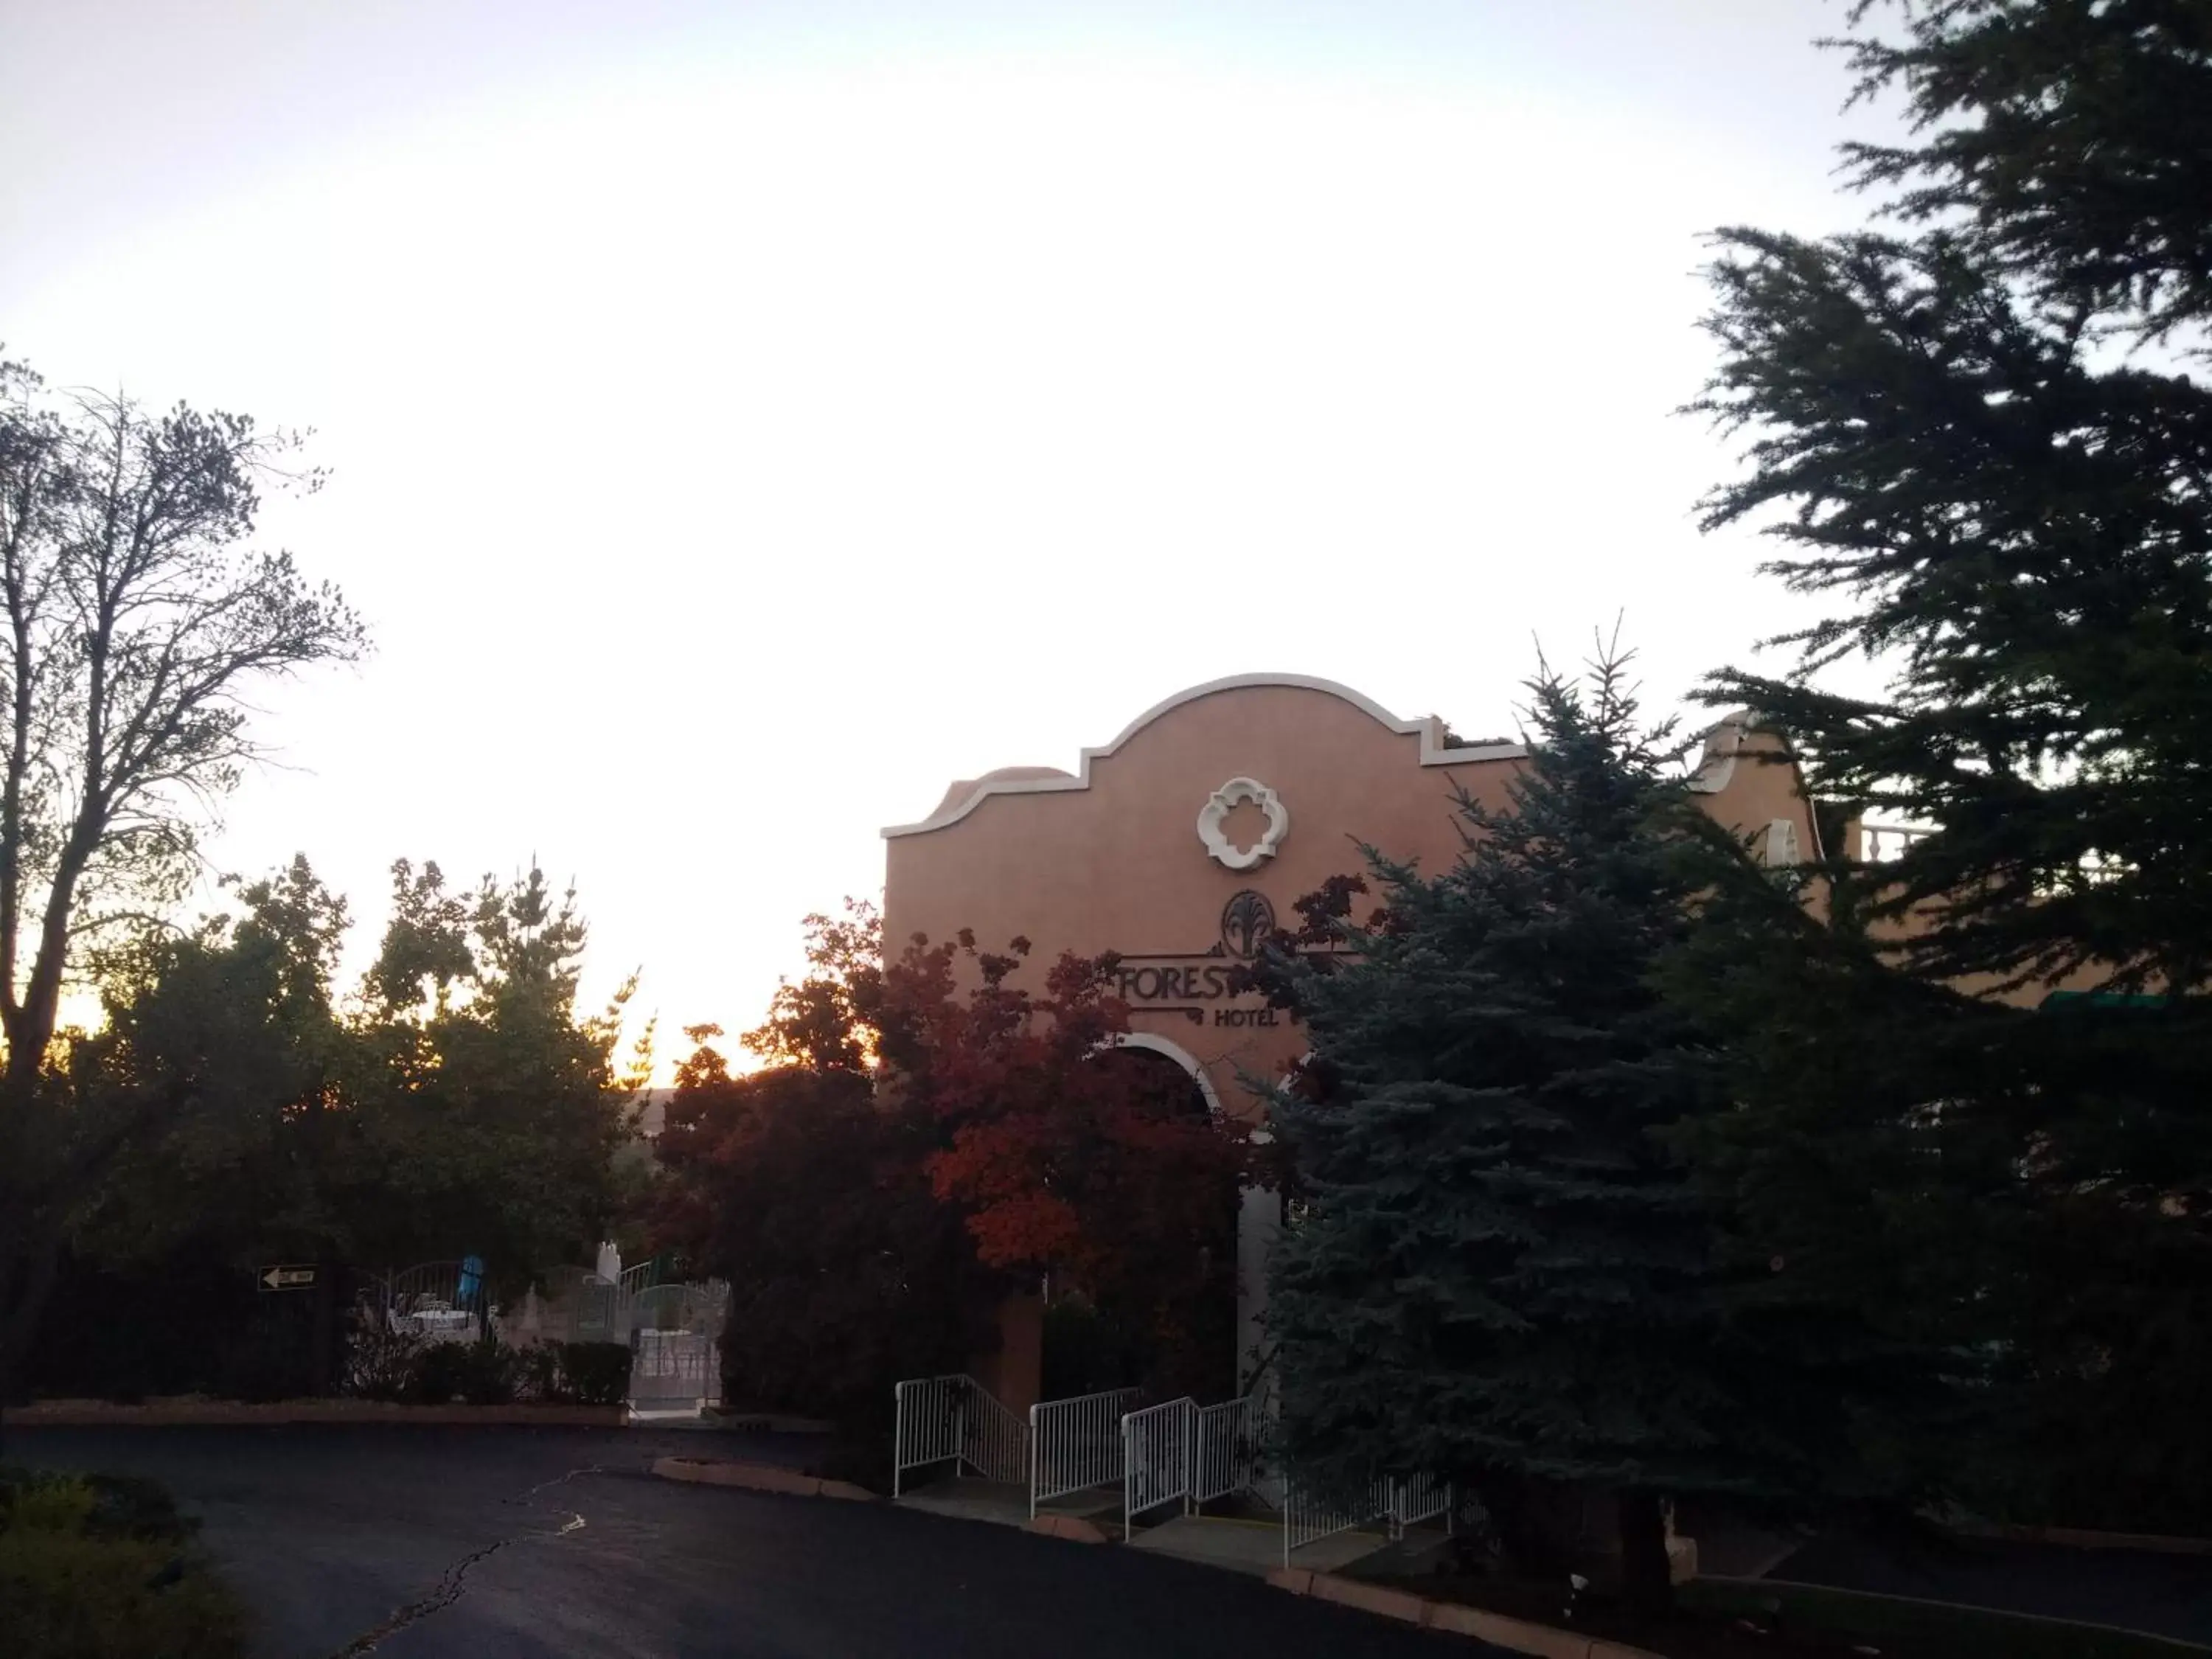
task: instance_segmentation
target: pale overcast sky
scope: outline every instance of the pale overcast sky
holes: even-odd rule
[[[880,826],[926,816],[950,780],[1011,763],[1067,765],[1165,694],[1224,674],[1274,668],[1340,678],[1403,714],[1440,712],[1470,735],[1504,731],[1535,640],[1569,657],[1621,610],[1659,706],[1788,616],[1747,536],[1698,537],[1691,504],[1729,465],[1714,436],[1670,413],[1706,372],[1698,234],[1730,221],[1821,232],[1858,215],[1832,185],[1845,73],[1808,42],[1842,21],[1823,0],[1385,0],[1241,4],[434,0],[9,0],[0,19],[0,343],[48,375],[313,427],[331,486],[267,527],[366,613],[379,647],[366,666],[276,691],[263,731],[283,758],[230,802],[216,862],[252,872],[304,849],[374,932],[393,857],[434,858],[463,881],[538,860],[577,886],[593,927],[592,994],[637,965],[662,1024],[751,1023],[798,954],[799,915],[881,885]]]

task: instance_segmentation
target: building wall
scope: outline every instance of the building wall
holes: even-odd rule
[[[886,830],[885,938],[895,951],[917,931],[939,941],[968,927],[988,949],[1022,934],[1034,942],[1033,976],[1060,952],[1121,952],[1133,1030],[1200,1071],[1225,1113],[1250,1118],[1258,1109],[1238,1073],[1279,1077],[1305,1052],[1299,1029],[1254,998],[1220,995],[1221,975],[1237,958],[1223,946],[1223,910],[1238,893],[1258,892],[1286,925],[1295,901],[1332,877],[1363,869],[1359,842],[1436,871],[1461,851],[1455,789],[1498,809],[1522,758],[1517,747],[1447,748],[1434,721],[1401,721],[1347,690],[1316,681],[1254,677],[1197,688],[1158,707],[1071,773],[1030,766],[956,786],[928,820]],[[1200,811],[1217,787],[1243,776],[1273,789],[1291,819],[1277,853],[1254,869],[1233,871],[1209,854],[1195,827]],[[1747,831],[1786,818],[1810,857],[1814,831],[1791,768],[1756,763],[1746,751],[1705,798],[1718,818]]]
[[[1073,772],[1029,765],[954,784],[929,818],[886,830],[885,941],[896,951],[916,932],[939,941],[969,927],[985,949],[1024,935],[1036,946],[1024,972],[1035,978],[1061,952],[1120,952],[1134,1042],[1170,1055],[1193,1072],[1224,1114],[1249,1121],[1261,1112],[1242,1077],[1280,1078],[1307,1052],[1301,1028],[1253,995],[1229,996],[1224,982],[1243,936],[1223,925],[1231,900],[1255,892],[1290,926],[1295,901],[1334,876],[1362,871],[1362,842],[1434,872],[1449,865],[1462,848],[1456,791],[1498,810],[1525,754],[1514,744],[1454,745],[1436,720],[1402,720],[1344,686],[1295,676],[1246,676],[1192,689],[1148,710],[1105,748],[1085,752]],[[1725,724],[1711,743],[1699,782],[1709,811],[1746,834],[1787,821],[1804,856],[1813,855],[1815,832],[1793,767],[1759,763],[1760,739]],[[1232,779],[1249,779],[1273,792],[1289,821],[1273,854],[1249,870],[1227,868],[1200,838],[1199,816],[1214,793]],[[1272,1194],[1252,1194],[1243,1206],[1240,1245],[1242,1351],[1257,1340],[1265,1251],[1280,1216]],[[991,1367],[1011,1387],[1036,1375],[1028,1356],[1006,1354]],[[1009,1310],[1008,1338],[1034,1328],[1029,1311]]]

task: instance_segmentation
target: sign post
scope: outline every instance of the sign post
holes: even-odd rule
[[[261,1268],[257,1276],[258,1287],[264,1291],[271,1291],[311,1288],[316,1284],[318,1271],[314,1266],[270,1266]]]

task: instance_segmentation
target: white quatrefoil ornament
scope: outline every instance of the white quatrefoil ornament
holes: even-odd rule
[[[1230,871],[1244,871],[1255,867],[1273,855],[1290,829],[1290,815],[1276,792],[1250,777],[1233,777],[1212,793],[1197,817],[1197,832],[1208,854]],[[1230,842],[1224,831],[1225,820],[1234,806],[1249,802],[1259,807],[1266,820],[1266,828],[1256,844],[1242,849]]]

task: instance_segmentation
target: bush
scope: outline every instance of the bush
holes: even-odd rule
[[[347,1392],[366,1398],[418,1405],[467,1404],[497,1405],[517,1401],[619,1406],[627,1396],[631,1352],[624,1343],[570,1342],[511,1347],[495,1340],[471,1342],[426,1342],[418,1338],[368,1328],[355,1336],[347,1368]]]
[[[11,1659],[233,1659],[244,1652],[245,1614],[239,1600],[189,1542],[193,1525],[179,1515],[167,1492],[150,1481],[116,1477],[68,1478],[0,1469],[0,1651]]]
[[[631,1361],[631,1352],[626,1344],[606,1342],[564,1342],[558,1345],[558,1367],[561,1378],[560,1393],[564,1399],[582,1405],[620,1405],[627,1399]]]
[[[438,1342],[424,1345],[415,1353],[400,1396],[411,1404],[444,1404],[456,1400],[471,1405],[510,1404],[520,1395],[526,1367],[523,1354],[495,1340],[470,1342]]]
[[[94,1474],[64,1481],[59,1476],[37,1474],[21,1468],[0,1467],[0,1531],[4,1531],[21,1504],[26,1513],[37,1513],[48,1492],[59,1487],[82,1487],[91,1494],[91,1504],[82,1517],[82,1531],[96,1537],[175,1545],[188,1542],[197,1533],[198,1522],[180,1515],[169,1492],[158,1482],[143,1477]]]
[[[349,1340],[343,1382],[344,1392],[372,1400],[394,1402],[407,1398],[415,1372],[427,1344],[418,1336],[390,1330],[372,1317],[362,1318]]]
[[[514,1350],[515,1388],[519,1397],[532,1401],[552,1402],[560,1400],[559,1355],[554,1346],[541,1343]]]
[[[493,1339],[462,1345],[447,1345],[460,1347],[463,1354],[458,1391],[462,1401],[473,1405],[497,1405],[511,1403],[518,1397],[521,1368],[519,1352]]]
[[[88,1535],[141,1542],[179,1545],[188,1542],[198,1534],[198,1522],[179,1515],[173,1495],[160,1482],[145,1477],[94,1474],[82,1478],[94,1495],[94,1504],[85,1522]]]

